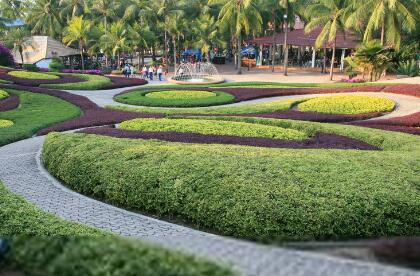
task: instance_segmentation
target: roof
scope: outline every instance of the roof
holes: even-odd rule
[[[54,57],[59,57],[70,56],[80,54],[77,50],[66,46],[60,42],[50,37],[46,36],[31,36],[32,45],[25,48],[23,52],[24,64],[33,64],[39,62],[40,60],[53,58]],[[13,53],[15,60],[20,63],[21,59],[19,52],[15,51]]]
[[[305,33],[303,29],[298,29],[292,30],[288,32],[288,40],[287,44],[295,46],[307,46],[314,47],[316,39],[321,32],[322,28],[317,28],[309,33]],[[345,37],[343,34],[337,34],[337,38],[336,42],[337,48],[354,49],[361,42],[354,33],[350,31],[346,31]],[[265,37],[256,38],[247,42],[250,44],[254,44],[261,45],[259,44],[268,45],[273,45],[273,36],[263,36]],[[275,38],[275,44],[284,44],[284,33],[276,33]],[[327,43],[327,48],[331,48],[333,43]]]

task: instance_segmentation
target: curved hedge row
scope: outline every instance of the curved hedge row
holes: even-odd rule
[[[293,129],[242,122],[222,121],[221,120],[185,119],[163,118],[165,119],[138,119],[122,122],[118,127],[122,129],[149,132],[171,132],[194,133],[209,135],[223,135],[245,137],[252,137],[278,139],[293,140],[300,140],[307,139],[308,135],[304,132]]]
[[[71,83],[49,84],[44,84],[38,85],[41,87],[53,89],[70,90],[94,90],[101,89],[107,86],[107,85],[111,85],[112,83],[111,79],[107,78],[108,77],[98,75],[80,74],[59,74],[62,75],[75,76],[85,81],[80,82]]]
[[[26,79],[41,80],[52,80],[59,79],[59,76],[52,74],[35,72],[23,71],[12,71],[8,72],[8,74],[14,77]]]
[[[395,102],[391,100],[384,98],[373,96],[361,96],[348,95],[344,96],[330,96],[313,98],[298,105],[299,111],[308,112],[315,112],[331,114],[361,114],[381,112],[388,112],[392,111],[395,107]]]
[[[0,89],[0,100],[1,100],[5,99],[9,97],[9,94],[5,91]]]
[[[228,235],[256,240],[272,241],[370,238],[385,236],[408,236],[420,234],[420,195],[416,171],[420,160],[420,137],[351,126],[265,119],[232,117],[233,120],[294,128],[311,134],[319,132],[345,135],[380,147],[385,151],[273,149],[224,145],[185,144],[150,140],[130,140],[82,134],[50,134],[45,142],[42,157],[47,169],[74,190],[128,208],[155,214],[162,217],[177,217],[190,223]]]
[[[235,98],[233,95],[223,92],[213,92],[197,90],[152,90],[138,91],[139,90],[121,94],[114,97],[117,102],[134,105],[158,107],[199,107],[217,105],[225,104],[234,102]]]

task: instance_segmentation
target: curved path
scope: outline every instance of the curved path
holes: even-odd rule
[[[288,250],[214,235],[154,219],[114,207],[97,201],[71,191],[64,187],[43,168],[39,159],[44,137],[36,137],[11,144],[0,148],[0,178],[11,191],[25,198],[47,212],[52,213],[64,219],[89,225],[125,236],[139,238],[172,249],[176,249],[203,257],[229,265],[243,276],[275,276],[279,275],[342,276],[364,275],[375,276],[420,276],[420,272],[378,264],[346,260],[313,253]]]
[[[409,115],[420,112],[420,99],[413,96],[392,93],[380,92],[348,92],[341,94],[333,93],[301,95],[281,96],[268,97],[229,104],[207,107],[199,107],[203,109],[210,108],[230,107],[273,102],[273,101],[291,99],[321,97],[328,96],[349,95],[372,96],[378,96],[390,99],[396,102],[396,109],[392,112],[383,116],[373,118],[368,120],[389,119]],[[114,96],[125,91],[131,90],[134,88],[122,88],[120,89],[116,89],[104,91],[74,91],[68,90],[67,92],[87,97],[101,107],[110,106],[124,106],[137,108],[142,106],[138,106],[120,103],[113,100]],[[153,86],[161,85],[159,83],[154,83]],[[146,85],[142,88],[152,85]]]

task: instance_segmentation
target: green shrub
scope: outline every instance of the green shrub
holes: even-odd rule
[[[51,96],[27,92],[12,90],[8,89],[8,93],[18,95],[20,99],[20,106],[19,108],[4,112],[0,112],[0,119],[9,120],[14,122],[14,125],[10,127],[4,128],[0,131],[0,146],[26,138],[30,137],[39,130],[60,122],[71,119],[80,115],[81,113],[79,108],[63,100]]]
[[[96,90],[101,89],[112,83],[112,81],[108,78],[104,76],[97,75],[83,74],[61,74],[64,75],[70,75],[78,77],[84,80],[83,82],[74,83],[54,84],[41,84],[40,87],[55,89],[70,90]]]
[[[34,64],[23,64],[22,67],[22,69],[27,71],[34,72],[39,72],[40,69]]]
[[[359,127],[273,119],[228,117],[213,120],[234,120],[301,129],[308,133],[321,132],[345,135],[368,142],[381,147],[383,151],[338,150],[322,149],[316,150],[272,149],[241,146],[174,143],[162,141],[122,139],[82,134],[50,134],[45,141],[42,158],[47,169],[74,190],[128,208],[155,214],[161,217],[174,218],[227,235],[243,238],[267,241],[345,239],[375,238],[385,236],[415,236],[420,234],[420,179],[417,173],[420,160],[420,137]]]
[[[418,76],[420,73],[420,71],[418,63],[416,60],[411,60],[403,62],[402,62],[398,64],[397,72],[401,75],[406,75],[412,77]]]
[[[112,105],[106,107],[108,108],[135,112],[154,113],[161,113],[170,115],[173,114],[242,114],[261,113],[265,113],[282,111],[290,109],[294,105],[307,100],[308,99],[289,99],[285,100],[279,100],[271,102],[254,104],[246,104],[234,106],[218,107],[187,108],[168,108],[146,107],[138,107],[116,106]]]
[[[59,72],[65,68],[65,67],[62,60],[59,58],[53,58],[49,65],[49,70],[52,72]]]
[[[166,118],[164,119],[136,119],[124,122],[119,125],[119,128],[130,130],[153,132],[172,132],[195,133],[210,135],[223,135],[245,137],[252,137],[278,139],[297,140],[301,140],[309,137],[303,132],[292,129],[288,129],[274,126],[270,126],[241,122],[218,121],[214,120],[182,119]]]
[[[1,100],[5,99],[9,97],[9,94],[5,91],[0,89],[0,100]]]
[[[372,96],[354,96],[346,95],[344,96],[330,96],[314,98],[299,104],[298,107],[300,111],[307,112],[316,112],[332,114],[358,114],[380,112],[388,112],[392,111],[395,107],[395,102],[391,100],[384,98]]]
[[[11,122],[13,121],[7,120],[0,119],[0,128],[6,128],[11,126],[15,123]]]
[[[55,75],[46,73],[33,72],[21,71],[12,71],[7,73],[9,74],[9,75],[20,78],[27,79],[41,79],[50,80],[59,79],[59,77]]]
[[[132,92],[121,94],[113,98],[117,101],[128,104],[144,106],[163,107],[191,107],[208,106],[225,104],[234,102],[235,97],[229,93],[221,92],[196,91],[180,90],[162,90],[158,91],[154,90],[143,90],[141,91],[137,90]]]

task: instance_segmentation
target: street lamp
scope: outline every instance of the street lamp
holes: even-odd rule
[[[284,49],[284,76],[287,76],[288,57],[287,39],[287,23],[288,15],[286,14],[283,15],[284,21],[284,43],[283,47]]]

